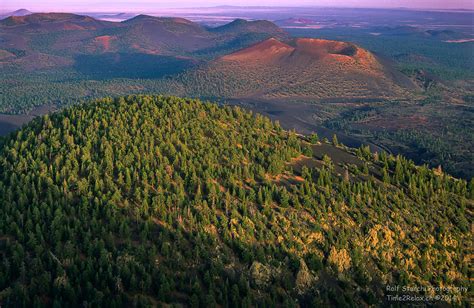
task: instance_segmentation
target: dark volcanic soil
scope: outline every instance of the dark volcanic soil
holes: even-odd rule
[[[0,114],[0,136],[6,135],[15,130],[19,128],[23,125],[29,122],[36,117],[46,114],[50,112],[54,112],[57,108],[53,105],[43,105],[35,108],[27,114],[14,115],[6,114]]]
[[[288,130],[295,129],[296,132],[306,135],[313,133],[317,133],[320,138],[328,138],[330,141],[335,133],[339,141],[345,145],[351,147],[359,147],[362,145],[369,145],[372,151],[380,152],[383,150],[387,151],[387,149],[383,149],[378,145],[369,143],[355,138],[315,124],[313,116],[319,112],[318,107],[315,105],[307,103],[299,103],[284,101],[270,101],[242,99],[236,99],[227,101],[228,104],[242,107],[264,115],[269,117],[273,120],[278,120],[283,128]]]

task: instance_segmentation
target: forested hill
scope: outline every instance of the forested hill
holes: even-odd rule
[[[472,221],[473,185],[424,167],[418,167],[402,157],[371,153],[367,148],[352,150],[334,143],[319,142],[317,136],[302,137],[283,130],[268,119],[239,109],[172,97],[134,96],[126,98],[107,99],[70,108],[59,113],[37,119],[4,140],[0,155],[0,306],[11,307],[38,305],[97,306],[182,304],[193,307],[220,307],[350,305],[359,307],[384,301],[387,285],[434,286],[453,287],[468,286],[470,225]],[[452,288],[453,303],[468,302],[468,294]]]

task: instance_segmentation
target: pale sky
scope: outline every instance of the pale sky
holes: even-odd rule
[[[412,8],[439,9],[474,9],[474,0],[324,0],[283,0],[277,1],[273,0],[243,0],[239,1],[221,0],[177,0],[173,1],[167,0],[162,1],[150,0],[140,0],[136,1],[128,0],[42,0],[0,0],[0,11],[11,11],[22,8],[25,8],[31,11],[43,12],[50,11],[79,11],[83,12],[88,11],[126,11],[130,12],[143,11],[150,11],[163,8],[205,7],[223,5],[246,6],[251,6],[257,4],[260,6],[309,6],[358,7],[397,8],[399,7]]]

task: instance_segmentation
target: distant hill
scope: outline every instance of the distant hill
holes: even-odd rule
[[[9,27],[14,28],[13,32],[24,31],[24,27],[27,27],[36,32],[48,32],[70,30],[97,30],[106,26],[106,22],[96,20],[90,17],[68,13],[37,13],[33,14],[20,16],[12,16],[5,18],[7,19],[0,20],[0,26]]]
[[[239,21],[226,28],[214,29],[207,29],[198,24],[182,18],[170,18],[139,15],[122,22],[110,22],[80,15],[65,13],[37,13],[25,16],[11,16],[0,21],[0,32],[2,36],[0,43],[0,52],[10,54],[13,49],[17,57],[7,57],[8,61],[2,62],[0,66],[14,65],[25,70],[73,66],[88,73],[92,69],[98,69],[104,74],[115,71],[114,65],[119,62],[126,67],[131,65],[148,66],[147,61],[158,63],[170,60],[171,67],[181,59],[187,63],[197,63],[202,59],[208,59],[234,51],[275,35],[284,35],[283,31],[270,22],[260,21],[253,22]],[[47,58],[50,60],[33,63],[32,58]],[[117,53],[117,57],[110,57],[109,53]],[[96,63],[103,63],[103,67],[98,67]],[[162,76],[164,72],[158,72],[156,76]],[[140,76],[139,70],[133,75]],[[149,76],[146,72],[142,77]],[[150,69],[155,67],[151,64]]]
[[[181,80],[190,88],[190,93],[198,92],[204,96],[244,98],[317,98],[358,97],[362,98],[377,97],[384,98],[402,96],[406,93],[406,87],[416,88],[408,78],[397,72],[387,63],[382,63],[370,52],[350,43],[317,39],[295,39],[286,43],[272,38],[247,48],[221,57],[207,65],[184,75]],[[198,76],[203,76],[210,81],[203,85],[197,85]]]
[[[472,32],[470,35],[465,33],[447,29],[435,29],[427,30],[422,28],[410,26],[398,26],[396,27],[382,27],[374,28],[373,32],[379,35],[398,36],[412,36],[422,38],[429,38],[439,40],[452,40],[466,38],[472,38]]]
[[[443,29],[439,30],[429,30],[425,31],[426,35],[430,36],[437,39],[444,40],[448,40],[465,39],[469,40],[470,39],[472,40],[474,37],[473,35],[469,36],[465,34],[451,30]]]
[[[221,99],[229,98],[294,99],[389,99],[406,97],[416,87],[413,82],[394,68],[392,63],[382,61],[372,53],[351,43],[314,39],[291,39],[287,33],[271,22],[260,20],[250,21],[238,19],[226,25],[209,29],[186,19],[139,15],[122,22],[111,22],[74,14],[60,13],[38,13],[25,16],[12,16],[0,21],[0,67],[7,71],[28,73],[42,71],[55,73],[67,71],[70,77],[78,79],[109,80],[114,78],[153,79],[153,90],[164,93]],[[70,90],[64,90],[69,100],[85,94],[93,98],[97,92],[88,90],[72,94]],[[63,101],[62,91],[46,91],[49,100]],[[103,94],[111,90],[107,86]],[[208,82],[202,83],[204,77]]]
[[[115,14],[99,13],[88,13],[87,15],[97,19],[104,20],[121,22],[126,20],[137,16],[139,14],[133,13],[119,13]]]
[[[0,13],[0,20],[12,16],[23,16],[28,15],[33,13],[25,9],[20,9],[15,11],[7,13]]]
[[[275,21],[275,25],[276,24],[281,27],[304,27],[304,26],[316,24],[316,22],[314,19],[297,17],[292,17],[294,18],[289,18]]]
[[[131,19],[122,22],[123,26],[120,33],[117,35],[119,39],[124,41],[126,45],[141,50],[146,53],[173,54],[188,53],[214,45],[215,36],[204,28],[198,24],[182,18],[166,18],[143,15],[139,15]]]
[[[271,33],[273,37],[281,37],[279,38],[287,37],[287,34],[275,24],[269,21],[263,20],[248,21],[243,19],[237,19],[232,22],[221,26],[209,29],[210,31],[220,33]]]
[[[337,143],[320,142],[315,135],[303,137],[284,130],[267,118],[239,109],[173,97],[149,96],[129,96],[90,102],[38,119],[3,140],[0,150],[0,304],[7,306],[62,306],[163,307],[363,307],[388,305],[387,297],[423,296],[425,290],[444,290],[440,305],[469,306],[470,293],[459,289],[470,284],[471,228],[474,185],[412,162],[402,157],[384,153],[372,154],[368,148],[349,149]],[[424,289],[418,292],[386,287],[397,285]]]
[[[128,24],[141,24],[146,23],[171,24],[179,24],[192,25],[196,27],[200,27],[199,26],[191,21],[188,20],[183,18],[173,17],[158,17],[147,15],[145,15],[141,14],[134,17],[126,20],[127,21],[123,21],[123,23]]]
[[[18,16],[23,16],[32,14],[32,12],[26,9],[19,9],[17,10],[12,12],[4,15],[1,17]]]
[[[23,16],[32,14],[32,12],[26,9],[21,9],[17,10],[9,14],[11,16]]]

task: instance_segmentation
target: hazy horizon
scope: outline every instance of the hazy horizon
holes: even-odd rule
[[[298,0],[294,1],[278,1],[260,0],[258,6],[252,5],[255,2],[247,0],[237,2],[229,1],[217,1],[213,0],[195,1],[189,0],[157,3],[151,0],[142,0],[136,3],[132,3],[124,0],[119,1],[103,0],[99,2],[87,0],[83,1],[75,0],[58,3],[56,1],[46,0],[40,3],[32,0],[3,0],[0,10],[5,12],[23,9],[40,12],[52,11],[63,12],[67,11],[74,12],[108,12],[117,12],[121,11],[130,12],[147,12],[157,11],[165,9],[204,8],[209,8],[221,6],[248,7],[300,7],[304,6],[319,7],[354,8],[413,9],[438,10],[474,9],[474,2],[467,0],[456,0],[447,2],[443,0],[374,0],[341,0],[319,1]]]

